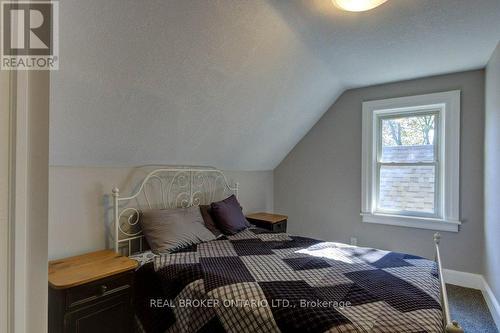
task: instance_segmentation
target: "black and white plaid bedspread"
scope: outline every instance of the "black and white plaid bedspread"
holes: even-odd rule
[[[405,254],[351,246],[306,238],[266,232],[259,229],[249,229],[235,235],[190,247],[172,254],[154,257],[154,269],[161,283],[165,298],[162,303],[158,300],[149,306],[167,306],[173,314],[173,323],[166,332],[410,332],[442,332],[442,312],[440,304],[439,282],[435,263],[423,258]]]

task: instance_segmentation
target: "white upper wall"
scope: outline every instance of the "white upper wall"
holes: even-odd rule
[[[130,195],[139,182],[143,180],[147,172],[159,166],[140,168],[100,167],[58,167],[52,166],[50,170],[49,195],[49,214],[48,255],[51,260],[111,247],[108,236],[110,231],[108,226],[112,224],[111,188],[119,187],[121,195]],[[273,211],[273,171],[223,171],[230,183],[239,182],[239,199],[245,214],[260,211]]]
[[[484,67],[500,36],[500,0],[391,0],[377,9],[363,13],[341,12],[328,0],[275,1],[187,0],[63,0],[60,4],[60,70],[51,74],[51,165],[78,166],[132,166],[146,164],[178,164],[211,165],[228,170],[273,170],[345,89],[379,83]]]

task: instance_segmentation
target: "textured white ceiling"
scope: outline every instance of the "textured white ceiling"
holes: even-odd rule
[[[228,170],[272,170],[306,133],[345,89],[373,84],[483,67],[500,38],[500,0],[391,0],[372,11],[361,13],[340,12],[329,0],[275,1],[247,0],[61,0],[60,5],[60,70],[51,75],[51,165],[126,166],[149,164],[178,164],[211,165]]]

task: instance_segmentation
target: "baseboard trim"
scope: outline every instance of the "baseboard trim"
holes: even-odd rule
[[[495,323],[498,329],[500,330],[500,304],[498,300],[495,296],[489,285],[484,278],[482,276],[484,284],[484,289],[482,289],[482,292],[487,304],[491,314],[492,314]]]
[[[443,273],[445,282],[451,284],[463,287],[481,290],[483,290],[484,284],[484,280],[482,276],[478,274],[471,273],[445,269],[444,268]]]
[[[446,269],[444,269],[443,272],[445,282],[451,284],[469,288],[481,290],[494,321],[498,329],[500,329],[500,304],[494,294],[487,282],[482,275],[478,274],[464,272]]]

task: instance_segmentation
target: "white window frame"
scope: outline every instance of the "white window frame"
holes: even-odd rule
[[[381,100],[363,102],[362,159],[362,203],[361,213],[363,222],[445,231],[458,232],[461,223],[459,218],[460,134],[460,90]],[[437,135],[438,149],[438,166],[436,172],[436,195],[435,206],[436,214],[432,216],[416,216],[412,214],[400,213],[402,214],[377,212],[378,166],[377,154],[379,142],[378,136],[380,117],[396,115],[408,116],[423,112],[428,112],[436,110],[439,115]]]

